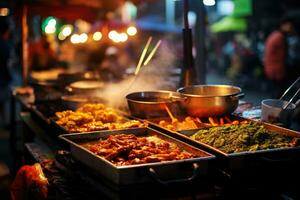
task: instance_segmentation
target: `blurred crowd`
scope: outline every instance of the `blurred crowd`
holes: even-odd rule
[[[274,98],[279,98],[283,93],[300,75],[300,16],[299,11],[293,11],[286,14],[282,15],[281,19],[277,22],[278,26],[269,33],[260,31],[260,32],[255,33],[255,39],[249,35],[249,32],[229,32],[225,33],[211,34],[210,43],[208,46],[208,70],[225,76],[234,84],[246,88],[254,90],[260,90],[269,93]]]
[[[0,18],[0,128],[3,127],[7,127],[8,125],[7,115],[8,111],[8,100],[10,89],[10,85],[13,81],[13,77],[12,73],[14,65],[15,65],[16,57],[14,49],[14,44],[12,40],[11,30],[12,28],[9,19],[1,17]]]

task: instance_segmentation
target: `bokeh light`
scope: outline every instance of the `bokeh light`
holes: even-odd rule
[[[71,25],[66,25],[62,27],[62,32],[63,36],[67,37],[67,36],[71,35],[71,34],[73,30],[73,26]]]
[[[78,34],[73,34],[70,39],[71,43],[76,44],[80,43],[81,39],[80,40],[80,35]]]
[[[127,33],[129,36],[133,36],[136,35],[137,31],[136,27],[132,26],[130,26],[129,28],[128,26]]]
[[[100,32],[95,32],[93,35],[93,40],[98,41],[102,39],[102,33]]]

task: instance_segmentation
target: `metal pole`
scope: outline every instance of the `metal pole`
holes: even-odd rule
[[[194,8],[196,9],[197,17],[197,19],[195,29],[195,45],[196,51],[195,64],[197,67],[197,71],[198,83],[201,84],[206,84],[206,54],[205,37],[206,29],[205,31],[206,22],[205,24],[206,13],[205,8],[203,2],[199,0],[194,2],[195,4]]]
[[[27,80],[29,67],[28,60],[28,23],[27,19],[28,11],[28,7],[25,5],[24,4],[22,11],[22,74],[23,84],[26,85],[27,85]]]
[[[197,84],[197,76],[194,64],[194,61],[192,53],[193,44],[192,37],[192,31],[189,26],[188,17],[189,5],[188,0],[184,0],[184,16],[183,14],[184,21],[183,38],[183,63],[180,80],[180,87],[185,86],[194,85],[192,84]]]

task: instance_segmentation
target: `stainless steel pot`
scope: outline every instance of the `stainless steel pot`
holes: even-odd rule
[[[102,81],[98,80],[83,80],[81,81],[77,81],[70,84],[66,87],[66,90],[71,94],[87,95],[92,96],[96,96],[104,88],[104,84]]]
[[[167,105],[168,107],[174,115],[180,114],[181,110],[180,108],[179,101],[180,101],[184,100],[180,97],[180,95],[175,92],[169,91],[144,91],[140,92],[137,92],[128,94],[126,97],[129,109],[131,113],[131,115],[136,117],[143,118],[147,118],[164,117],[168,116],[168,114],[165,107]]]
[[[194,86],[183,87],[178,89],[177,91],[184,99],[184,101],[180,101],[182,107],[188,115],[198,117],[211,117],[226,115],[231,113],[238,107],[239,97],[245,96],[242,92],[241,88],[229,85],[192,85]]]

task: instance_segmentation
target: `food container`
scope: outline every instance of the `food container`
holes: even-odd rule
[[[98,72],[94,71],[83,71],[81,72],[67,72],[59,74],[58,79],[60,81],[64,82],[65,85],[67,85],[74,82],[78,81],[87,80],[100,80],[100,76]]]
[[[34,91],[35,102],[44,101],[48,101],[60,99],[60,98],[62,95],[62,86],[55,80],[43,81],[39,81],[31,80],[30,85],[33,87]]]
[[[106,178],[116,184],[123,185],[151,182],[157,181],[164,184],[183,182],[188,182],[192,181],[199,176],[200,177],[207,175],[208,171],[209,162],[215,158],[214,156],[204,151],[191,146],[178,140],[174,139],[151,128],[136,128],[138,129],[127,130],[111,131],[80,134],[73,134],[61,135],[60,138],[67,142],[70,146],[72,156],[86,166],[93,170],[98,174]],[[97,141],[100,139],[105,139],[110,135],[116,135],[119,134],[133,134],[137,136],[156,136],[165,141],[174,143],[181,149],[190,153],[192,153],[199,157],[181,160],[157,162],[152,163],[123,166],[117,166],[102,157],[97,155],[80,145],[85,142],[90,142]]]
[[[178,89],[177,92],[180,93],[181,97],[184,98],[184,101],[179,101],[181,106],[188,115],[196,117],[212,117],[221,116],[225,115],[230,114],[238,107],[239,98],[245,95],[242,92],[241,88],[233,86],[227,85],[192,85],[194,86],[183,87]]]
[[[285,109],[286,104],[288,104],[288,101],[285,101],[277,99],[266,99],[261,102],[261,110],[262,108],[261,116],[261,120],[266,122],[273,123],[287,127],[289,127],[296,105],[292,103],[290,103]]]
[[[102,88],[103,90],[104,84],[102,81],[98,80],[84,80],[80,81],[77,81],[70,84],[66,87],[66,89],[70,94],[85,95],[93,96],[97,96],[100,90],[101,92]]]
[[[168,116],[168,114],[166,110],[166,106],[169,106],[168,107],[172,113],[176,115],[181,113],[179,102],[183,100],[176,92],[168,91],[144,91],[140,92],[137,92],[128,94],[126,97],[129,109],[132,116],[142,118],[147,118],[164,117]]]
[[[300,160],[299,156],[300,150],[300,146],[268,149],[252,151],[248,151],[233,153],[227,153],[219,149],[209,145],[200,141],[194,140],[190,137],[199,130],[186,130],[188,131],[172,132],[174,137],[190,144],[194,146],[202,149],[215,155],[220,158],[219,162],[218,167],[223,168],[227,170],[234,171],[247,171],[247,169],[258,169],[271,167],[275,164],[280,165],[289,164],[293,162],[299,162]],[[295,131],[281,127],[271,124],[260,122],[267,130],[281,135],[285,135],[297,138],[300,138],[300,132]]]

